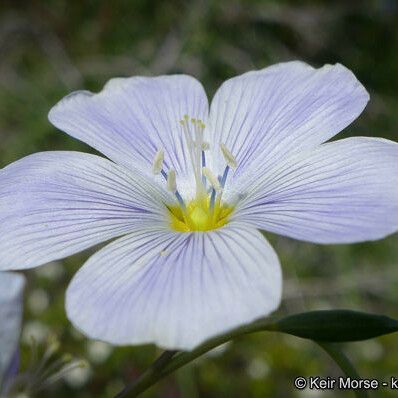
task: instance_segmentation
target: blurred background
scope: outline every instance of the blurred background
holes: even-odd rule
[[[0,0],[0,167],[34,152],[51,149],[93,151],[88,147],[56,130],[47,122],[47,114],[51,106],[70,91],[80,89],[99,90],[109,78],[119,76],[188,73],[201,80],[211,97],[222,81],[237,74],[286,60],[301,59],[315,66],[339,62],[351,69],[370,92],[371,100],[363,116],[337,137],[358,135],[381,136],[398,141],[398,2],[393,0],[367,1],[151,1],[147,0],[113,1],[70,1],[62,0],[34,1]],[[280,256],[284,272],[284,300],[278,315],[313,309],[348,308],[381,313],[398,318],[398,235],[376,242],[351,245],[330,246],[312,245],[266,234]],[[266,333],[241,338],[209,354],[165,380],[147,392],[143,397],[207,397],[352,397],[350,392],[295,391],[293,387],[294,376],[339,376],[339,371],[329,358],[313,343],[292,337]],[[153,346],[119,348],[88,340],[72,327],[66,318],[64,308],[64,292],[73,274],[90,255],[91,251],[29,271],[22,342],[22,370],[28,366],[32,350],[31,335],[44,349],[48,333],[56,333],[61,343],[59,355],[68,353],[88,361],[89,367],[71,372],[54,386],[39,393],[39,397],[112,397],[123,385],[123,381],[138,376],[160,352]],[[398,376],[398,334],[369,341],[347,345],[344,350],[355,363],[362,376],[386,380],[392,375]],[[376,392],[377,397],[397,396],[387,389]]]

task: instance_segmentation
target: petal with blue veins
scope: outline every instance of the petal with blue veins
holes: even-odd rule
[[[302,240],[319,243],[346,243],[380,239],[398,230],[398,144],[384,139],[359,137],[345,139],[321,145],[313,151],[305,152],[287,159],[260,177],[254,176],[241,182],[241,188],[246,196],[236,209],[235,218],[250,223],[256,227],[279,234]]]
[[[0,171],[0,270],[20,269],[34,267],[76,253],[94,245],[125,234],[142,225],[162,225],[166,223],[167,210],[164,203],[170,201],[169,194],[141,175],[138,171],[134,172],[99,156],[75,152],[60,152],[36,153],[13,163]]]
[[[200,232],[180,234],[151,228],[120,238],[93,255],[74,277],[67,291],[66,306],[69,319],[88,336],[118,345],[154,343],[163,348],[189,350],[210,337],[269,314],[277,308],[280,302],[282,280],[280,266],[277,256],[269,244],[258,231],[241,223],[231,223],[226,227],[205,233]]]
[[[230,79],[222,84],[211,103],[209,122],[209,128],[215,155],[215,169],[221,174],[225,165],[225,161],[218,146],[223,142],[235,157],[237,162],[236,176],[250,170],[262,173],[293,152],[311,149],[333,137],[359,116],[369,99],[368,93],[351,71],[341,65],[326,65],[318,70],[302,62],[294,62],[277,64],[261,70],[249,72]]]
[[[53,107],[49,114],[49,120],[58,128],[93,147],[117,163],[128,167],[140,167],[144,173],[151,173],[153,159],[158,149],[163,148],[165,152],[165,168],[173,167],[179,176],[185,176],[190,170],[189,159],[186,152],[184,138],[179,121],[186,115],[206,121],[208,116],[208,101],[201,83],[192,77],[185,75],[172,75],[168,76],[119,78],[110,80],[101,92],[96,94],[86,91],[81,91],[70,94]]]

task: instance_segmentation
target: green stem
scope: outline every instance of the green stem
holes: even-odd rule
[[[356,370],[346,355],[339,349],[338,345],[331,343],[322,342],[316,341],[317,344],[333,359],[347,377],[349,377],[352,379],[360,379],[360,377]],[[353,390],[353,392],[357,398],[367,398],[369,397],[368,393],[364,390]]]
[[[128,395],[132,397],[138,396],[142,392],[155,382],[151,380],[158,380],[156,377],[159,373],[169,362],[178,351],[164,351],[154,363],[141,375],[138,379],[131,383],[126,385],[125,388],[116,395],[115,398],[120,398],[125,397]]]
[[[222,335],[213,338],[208,340],[191,351],[187,352],[165,351],[154,363],[151,367],[147,370],[137,379],[128,384],[115,398],[136,397],[160,380],[171,373],[196,359],[216,347],[240,336],[257,332],[268,331],[279,331],[277,323],[272,323],[267,320],[260,320],[253,323],[242,326]],[[355,369],[343,352],[334,344],[316,341],[316,343],[326,351],[346,375],[352,378],[359,379],[359,376]],[[368,398],[368,394],[362,390],[355,390],[354,392],[358,398]]]
[[[172,355],[166,354],[171,352],[166,350],[143,375],[136,380],[128,384],[115,398],[136,397],[161,379],[190,362],[216,347],[229,341],[239,336],[256,332],[265,331],[276,331],[276,326],[268,320],[261,320],[251,324],[242,326],[222,335],[213,338],[196,347],[193,351],[185,352],[180,352],[174,357],[175,351],[171,351]]]

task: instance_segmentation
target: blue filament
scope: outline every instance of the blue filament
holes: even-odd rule
[[[213,188],[211,193],[210,204],[209,208],[211,212],[214,210],[215,201],[216,195],[216,190]]]
[[[223,189],[225,186],[225,185],[227,178],[230,167],[227,165],[225,169],[222,177],[220,183]]]
[[[186,212],[187,210],[184,202],[179,192],[177,191],[176,190],[175,195],[176,197],[182,209],[182,210]]]
[[[201,156],[202,162],[202,167],[206,167],[206,160],[205,151],[202,150]],[[203,174],[202,176],[202,182],[205,188],[206,188],[206,178]]]

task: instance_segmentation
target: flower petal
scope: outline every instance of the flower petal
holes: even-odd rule
[[[23,276],[18,274],[5,272],[0,272],[0,388],[2,383],[3,378],[6,374],[16,352],[18,344],[22,319],[22,305],[23,291],[25,280]]]
[[[220,174],[225,166],[225,162],[218,147],[220,143],[224,143],[236,158],[238,164],[236,176],[249,168],[261,173],[292,152],[310,149],[328,140],[355,120],[363,110],[369,98],[368,93],[351,72],[342,65],[327,65],[317,70],[302,62],[289,62],[279,64],[257,71],[252,71],[226,81],[216,93],[211,105],[209,126],[215,147],[216,169]]]
[[[128,167],[134,166],[151,173],[153,160],[158,149],[163,148],[165,152],[165,162],[166,168],[173,166],[178,175],[185,175],[190,168],[188,158],[185,153],[182,127],[179,122],[185,114],[205,121],[208,116],[208,101],[202,85],[195,79],[186,75],[170,75],[172,76],[119,78],[110,80],[101,92],[97,94],[81,91],[70,94],[53,107],[49,114],[49,120],[58,128],[98,150],[117,163]]]
[[[146,229],[117,240],[92,256],[74,277],[67,291],[66,306],[69,319],[88,336],[115,344],[140,344],[153,342],[162,347],[172,349],[191,349],[206,339],[232,328],[268,314],[278,307],[281,296],[281,273],[278,259],[272,248],[259,232],[242,224],[234,223],[225,228],[204,233],[188,233],[182,234],[154,229]]]
[[[67,256],[114,237],[123,235],[140,225],[165,223],[166,210],[163,204],[169,196],[139,175],[98,156],[75,152],[45,152],[31,155],[12,164],[0,171],[0,270],[29,268]]]
[[[264,177],[245,181],[246,198],[239,204],[236,213],[236,218],[252,224],[259,228],[298,239],[320,243],[345,243],[379,239],[398,230],[398,143],[383,139],[359,137],[341,140],[325,144],[305,154],[301,154],[287,160],[268,172]]]

